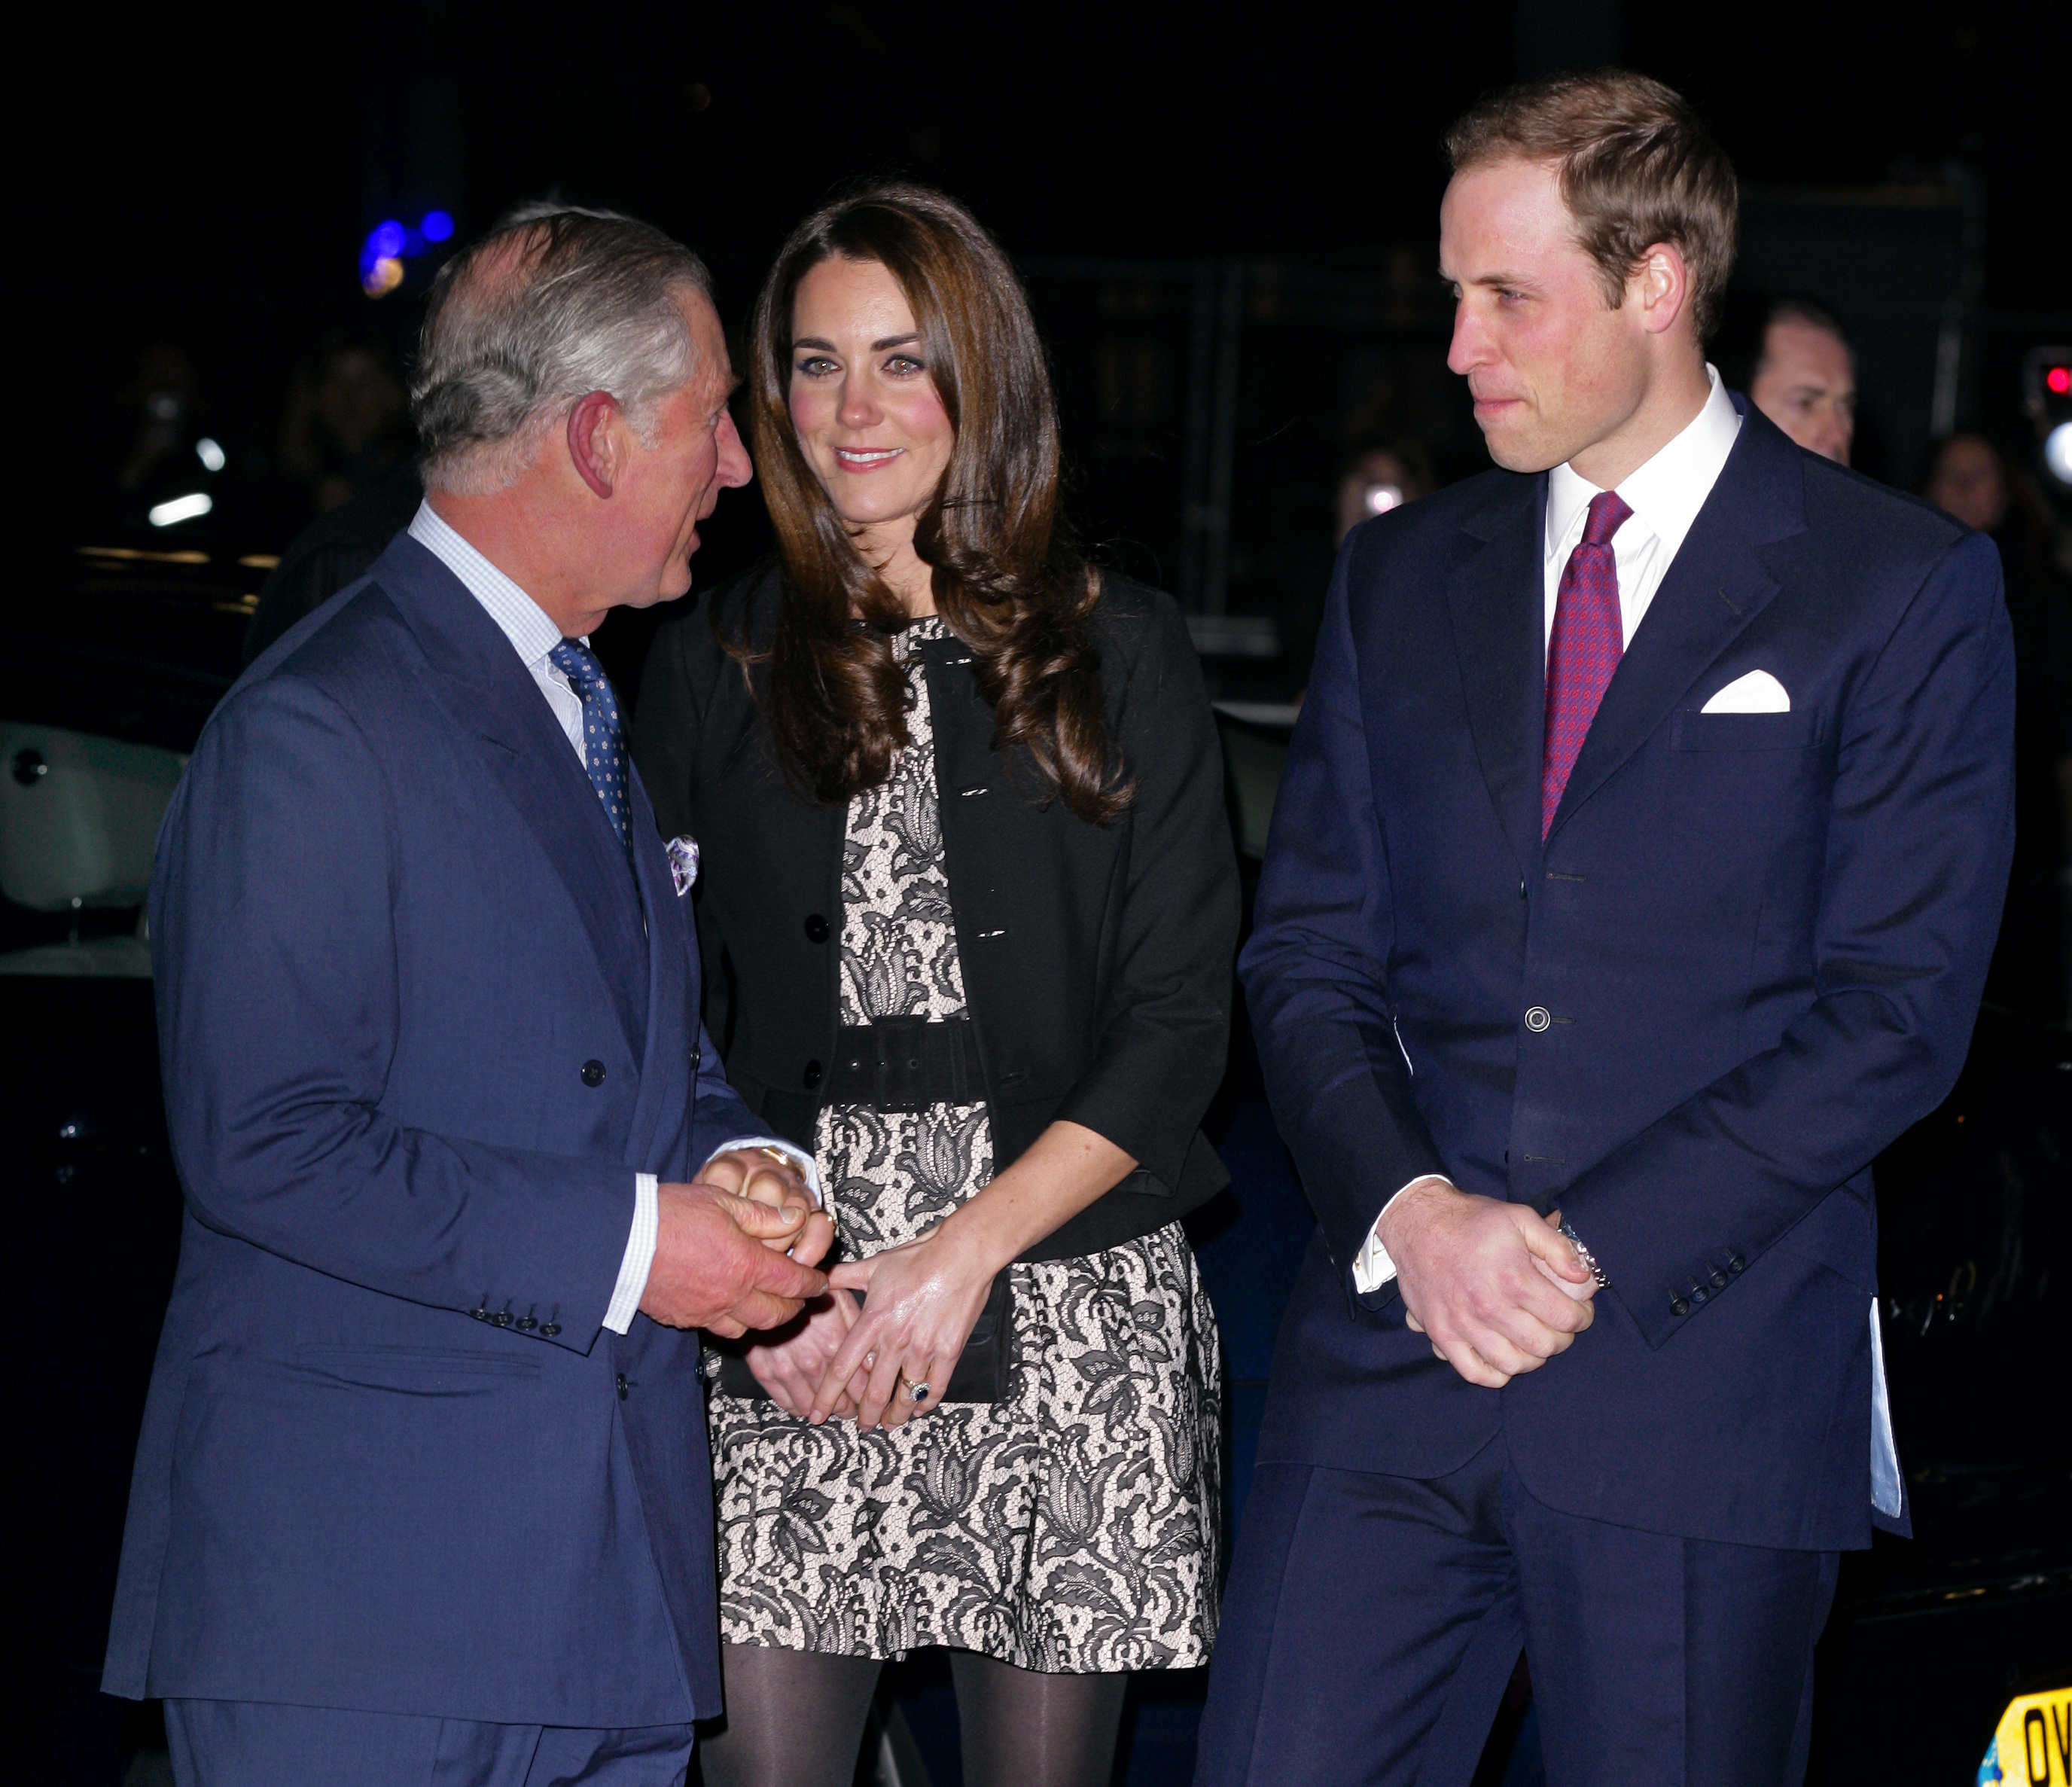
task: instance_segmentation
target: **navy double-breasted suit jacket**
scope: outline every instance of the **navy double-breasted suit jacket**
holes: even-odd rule
[[[624,1337],[602,1328],[633,1221],[636,1171],[679,1179],[754,1124],[699,1043],[696,940],[635,777],[632,868],[574,751],[507,639],[462,584],[415,540],[399,535],[369,574],[268,650],[211,719],[162,828],[150,908],[170,1134],[187,1200],[182,1251],[138,1448],[105,1686],[116,1694],[254,1700],[507,1722],[611,1727],[684,1721],[719,1709],[709,1477],[696,1338],[637,1317]]]
[[[1800,451],[1746,406],[1737,445],[1614,676],[1542,844],[1544,478],[1493,471],[1356,529],[1339,558],[1309,697],[1296,731],[1242,968],[1271,1101],[1319,1221],[1278,1348],[1260,1457],[1374,1472],[1433,1476],[1457,1468],[1501,1429],[1523,1483],[1564,1512],[1688,1537],[1814,1550],[1867,1544],[1871,1519],[1874,1156],[1947,1093],[1967,1050],[2010,865],[2013,665],[1994,547],[1945,517]],[[1468,1191],[1564,1212],[1610,1275],[1593,1324],[1568,1351],[1498,1392],[1469,1386],[1408,1328],[1394,1288],[1361,1296],[1350,1268],[1385,1198],[1423,1173],[1443,1173]],[[1758,669],[1787,690],[1789,712],[1704,714],[1712,695]]]

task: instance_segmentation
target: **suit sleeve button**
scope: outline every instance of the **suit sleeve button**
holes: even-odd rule
[[[1737,1274],[1744,1269],[1745,1262],[1742,1255],[1737,1252],[1729,1254],[1725,1262],[1728,1273]]]
[[[587,1087],[594,1089],[600,1085],[606,1077],[606,1071],[605,1065],[601,1060],[593,1058],[584,1062],[579,1070],[579,1076],[583,1084]]]
[[[1729,1282],[1728,1274],[1720,1267],[1713,1266],[1709,1275],[1709,1282],[1716,1291],[1725,1288]]]
[[[552,1339],[557,1336],[561,1332],[561,1324],[552,1320],[540,1324],[539,1332],[543,1337]]]
[[[816,912],[808,916],[804,921],[804,933],[809,941],[817,945],[827,942],[830,934],[830,927],[828,918]]]
[[[806,1090],[813,1090],[820,1084],[823,1075],[822,1064],[816,1059],[808,1060],[802,1074],[802,1084]]]
[[[1682,1295],[1672,1293],[1670,1300],[1670,1307],[1673,1315],[1680,1318],[1688,1314],[1690,1305]]]

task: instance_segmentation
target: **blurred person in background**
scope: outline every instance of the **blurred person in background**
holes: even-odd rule
[[[1436,486],[1429,455],[1420,443],[1402,438],[1357,446],[1346,459],[1337,488],[1335,545],[1342,545],[1346,534],[1360,522],[1428,495]]]
[[[2055,558],[2055,519],[2030,480],[1992,441],[1977,434],[1960,432],[1934,446],[1921,493],[1962,524],[1991,537],[2000,554],[2016,664],[2016,822],[2014,882],[1988,996],[2058,1021],[2066,1019],[2072,949],[2068,949],[2062,875],[2072,856],[2072,585]]]
[[[1809,297],[1787,295],[1772,301],[1763,319],[1759,343],[1743,388],[1758,409],[1800,447],[1841,465],[1848,465],[1856,430],[1857,392],[1854,351],[1840,323],[1831,311]]]
[[[193,352],[179,342],[158,340],[140,349],[121,401],[126,425],[111,481],[116,521],[126,526],[153,525],[153,511],[199,495],[208,499],[183,518],[194,521],[211,512],[220,500],[227,455],[208,429],[208,395]]]
[[[1012,266],[969,212],[937,191],[899,184],[868,187],[808,219],[786,244],[757,304],[748,372],[752,434],[779,555],[660,632],[648,662],[634,748],[664,830],[697,834],[709,856],[697,910],[710,986],[733,989],[720,1036],[731,1081],[773,1130],[815,1150],[841,1239],[832,1290],[796,1326],[723,1363],[712,1401],[727,1724],[700,1744],[706,1787],[847,1787],[883,1661],[927,1645],[949,1650],[968,1787],[1106,1787],[1128,1675],[1205,1662],[1216,1623],[1221,1380],[1215,1317],[1180,1220],[1227,1181],[1199,1126],[1224,1068],[1239,897],[1215,732],[1198,662],[1173,599],[1083,561],[1060,521],[1058,422],[1042,347]]]
[[[305,493],[309,513],[327,513],[382,481],[409,456],[412,446],[403,383],[385,344],[372,336],[334,330],[304,356],[291,381],[283,412],[278,452],[278,473]]]
[[[262,585],[244,644],[245,661],[249,663],[298,620],[368,570],[397,531],[408,525],[422,496],[421,469],[403,407],[403,389],[383,343],[335,331],[305,356],[290,385],[282,426],[279,467],[296,488],[299,500],[291,506],[298,518],[316,513],[286,548]]]
[[[397,533],[409,524],[422,498],[421,465],[413,453],[376,484],[316,518],[291,541],[262,583],[243,646],[243,659],[248,665],[295,623],[369,570]]]

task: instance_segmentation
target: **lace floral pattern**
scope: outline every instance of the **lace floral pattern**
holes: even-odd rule
[[[1082,1672],[1194,1666],[1206,1661],[1216,1622],[1221,1370],[1214,1317],[1190,1247],[1177,1225],[1087,1258],[1011,1268],[1014,1367],[999,1404],[946,1404],[892,1432],[860,1433],[853,1421],[808,1427],[770,1402],[713,1395],[711,1410],[718,1517],[722,1632],[729,1642],[884,1657],[931,1644],[974,1649],[1035,1670]],[[918,658],[911,670],[910,744],[886,784],[851,801],[843,863],[841,1004],[844,1024],[900,1015],[960,1016],[965,1003],[940,832],[926,686]],[[815,1139],[848,1254],[865,1254],[923,1233],[992,1176],[992,1138],[981,1103],[898,1114],[848,1106],[824,1109]]]

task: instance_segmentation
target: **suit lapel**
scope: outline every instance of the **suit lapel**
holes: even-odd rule
[[[630,1130],[628,1162],[641,1170],[665,1170],[657,1150],[669,1139],[662,1132],[666,1120],[687,1128],[689,1114],[689,1052],[694,1043],[697,1007],[692,980],[693,944],[685,898],[677,896],[651,803],[636,770],[629,764],[631,829],[640,899],[648,915],[646,1023],[639,1093]]]
[[[1546,480],[1540,476],[1510,480],[1464,523],[1464,532],[1482,542],[1448,579],[1447,598],[1470,729],[1482,773],[1522,878],[1528,874],[1539,854],[1540,780],[1544,721],[1543,670],[1544,600],[1542,549]]]
[[[1772,426],[1751,413],[1745,417],[1741,435],[1614,673],[1579,754],[1549,832],[1550,838],[1664,722],[1695,681],[1776,595],[1779,587],[1757,556],[1756,546],[1803,529],[1803,479],[1793,448]]]
[[[568,891],[592,945],[631,1051],[639,1059],[647,1029],[650,944],[644,933],[639,902],[619,841],[586,774],[545,698],[500,628],[446,566],[405,534],[393,543],[371,572],[404,615],[426,653],[432,691],[518,813]]]

